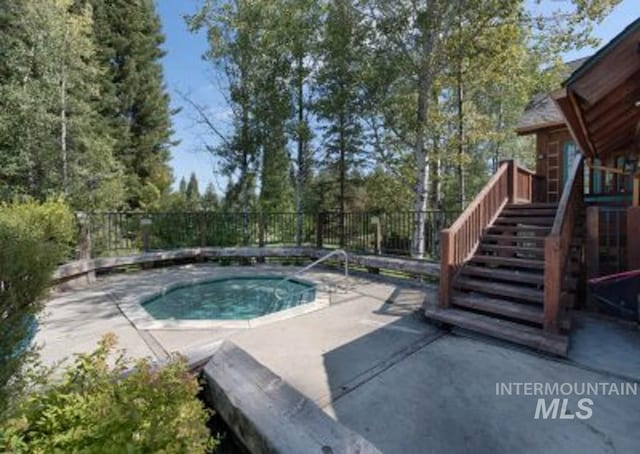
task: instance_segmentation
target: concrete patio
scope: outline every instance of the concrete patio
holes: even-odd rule
[[[137,330],[122,313],[115,302],[129,294],[189,278],[232,272],[257,273],[257,267],[235,269],[205,265],[195,265],[113,275],[103,278],[89,288],[55,294],[47,304],[35,342],[42,344],[42,357],[47,362],[57,361],[75,352],[90,350],[104,332],[114,332],[129,355],[163,360],[170,352],[205,354],[223,339],[233,342],[322,408],[329,415],[371,442],[384,453],[428,452],[490,452],[501,453],[524,452],[637,452],[640,441],[640,396],[593,396],[591,419],[534,419],[538,396],[496,396],[496,383],[580,383],[623,382],[640,383],[640,332],[636,326],[585,315],[576,315],[568,360],[561,360],[456,330],[450,331],[426,322],[422,314],[421,305],[434,303],[436,290],[432,285],[360,275],[350,277],[347,283],[339,273],[323,269],[309,273],[309,277],[333,287],[330,307],[251,329],[163,330]],[[568,396],[570,412],[575,413],[578,396]],[[277,267],[262,268],[272,273]],[[284,275],[295,269],[283,268]]]

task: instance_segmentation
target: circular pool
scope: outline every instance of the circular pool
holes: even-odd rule
[[[142,302],[142,306],[155,320],[249,320],[296,307],[314,301],[316,297],[315,284],[297,279],[285,279],[281,276],[243,276],[241,277],[227,277],[208,280],[187,285],[178,285]]]

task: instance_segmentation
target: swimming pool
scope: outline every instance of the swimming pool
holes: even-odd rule
[[[316,299],[316,289],[314,284],[296,279],[283,280],[283,276],[245,276],[241,277],[227,277],[208,280],[187,285],[179,285],[142,302],[142,306],[155,320],[249,320],[312,302]]]

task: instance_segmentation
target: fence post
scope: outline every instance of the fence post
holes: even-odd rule
[[[143,250],[145,253],[150,251],[150,227],[153,221],[149,218],[143,218],[140,220],[140,224],[142,232]]]
[[[91,260],[91,236],[90,219],[86,212],[76,212],[76,217],[79,230],[77,257],[78,260]],[[87,282],[88,284],[95,282],[95,271],[90,271],[86,276]]]
[[[316,216],[316,247],[321,249],[322,247],[323,249],[323,233],[324,215],[322,212],[318,212]]]
[[[371,218],[371,222],[375,227],[375,238],[374,251],[375,255],[382,255],[382,243],[381,224],[380,219],[377,215]]]

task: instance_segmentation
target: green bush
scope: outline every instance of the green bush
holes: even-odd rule
[[[33,330],[34,317],[41,307],[40,303],[50,285],[51,276],[56,265],[66,260],[74,240],[75,224],[73,215],[67,206],[61,201],[51,201],[40,204],[33,202],[0,205],[0,364],[0,414],[5,407],[9,392],[7,386],[10,379],[17,371],[26,353],[29,340]]]
[[[115,336],[106,335],[93,353],[77,355],[74,363],[66,368],[60,382],[50,386],[44,383],[51,372],[43,374],[40,367],[34,368],[31,374],[31,391],[26,392],[12,411],[0,431],[0,451],[39,453],[59,452],[168,453],[188,453],[212,451],[218,443],[210,435],[206,424],[210,414],[196,397],[199,387],[196,379],[187,371],[185,361],[177,356],[162,368],[154,368],[145,360],[139,360],[129,369],[130,363],[119,352],[112,361],[111,355],[115,346]]]
[[[43,242],[55,247],[61,261],[68,258],[73,249],[76,237],[76,227],[74,215],[67,204],[58,198],[41,203],[33,201],[0,205],[0,226],[13,232],[15,236],[25,239]]]

